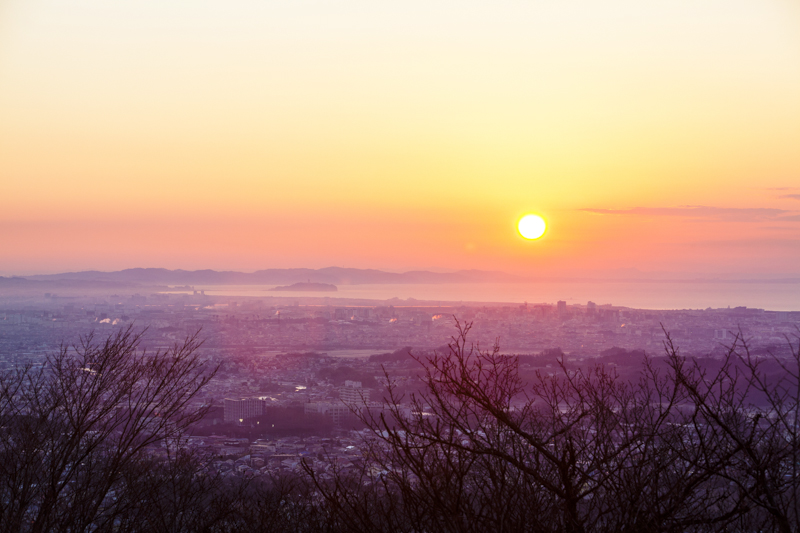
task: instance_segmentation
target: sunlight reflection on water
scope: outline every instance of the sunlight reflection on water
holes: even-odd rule
[[[800,310],[800,282],[700,282],[628,281],[557,281],[543,283],[419,284],[339,285],[337,293],[295,292],[282,292],[278,294],[267,291],[272,285],[195,286],[196,290],[205,290],[207,295],[279,298],[286,300],[313,297],[337,306],[337,299],[366,299],[383,301],[383,305],[415,305],[414,299],[438,302],[466,302],[547,303],[552,304],[561,299],[570,304],[584,304],[590,300],[599,305],[607,304],[646,309],[699,309],[743,306],[783,311]]]

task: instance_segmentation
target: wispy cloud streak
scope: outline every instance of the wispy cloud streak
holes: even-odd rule
[[[628,215],[651,216],[667,216],[716,219],[756,220],[770,220],[775,219],[786,213],[791,213],[787,210],[774,208],[726,208],[707,206],[679,206],[677,207],[637,207],[626,209],[584,208],[580,211],[603,215]]]

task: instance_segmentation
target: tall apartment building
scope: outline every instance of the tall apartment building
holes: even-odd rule
[[[340,398],[345,404],[349,405],[353,404],[364,405],[369,402],[369,389],[362,388],[362,382],[346,380],[344,386],[339,391]]]
[[[230,399],[226,398],[224,401],[224,418],[225,422],[236,422],[263,415],[264,413],[264,401],[258,398]]]

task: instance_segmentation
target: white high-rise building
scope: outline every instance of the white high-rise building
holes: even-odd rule
[[[362,382],[347,380],[339,392],[341,401],[349,405],[355,404],[360,405],[366,405],[369,401],[369,389],[362,388]]]
[[[224,403],[224,420],[227,422],[237,422],[263,415],[264,413],[264,401],[258,398],[232,399],[225,398]]]

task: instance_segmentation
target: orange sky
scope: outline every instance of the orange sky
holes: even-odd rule
[[[550,1],[446,2],[437,0],[392,2],[340,1],[90,1],[0,0],[0,275],[148,266],[253,270],[260,268],[346,266],[394,270],[479,268],[531,273],[626,268],[688,272],[800,273],[800,7],[790,0]],[[539,212],[551,223],[546,237],[527,243],[515,232],[516,219],[528,212]]]

